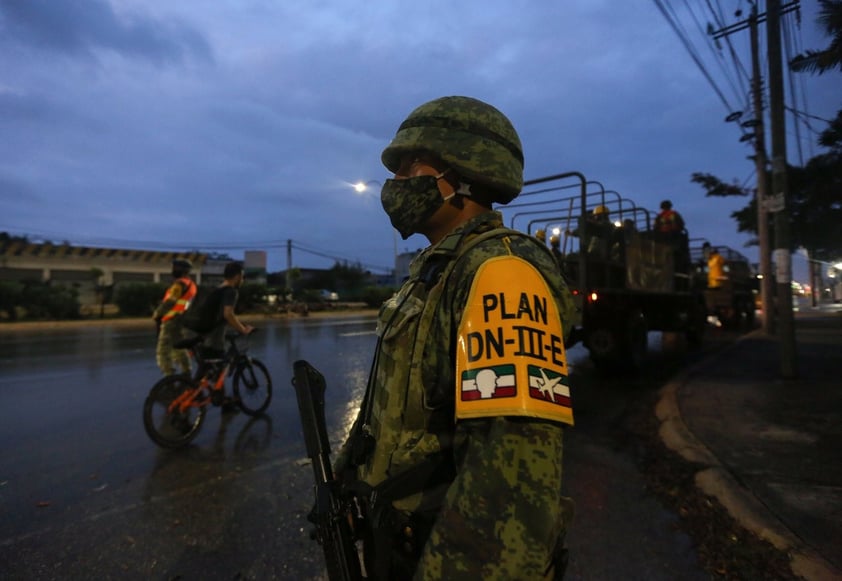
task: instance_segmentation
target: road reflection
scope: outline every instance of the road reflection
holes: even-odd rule
[[[66,578],[91,578],[90,563],[98,563],[101,578],[124,576],[127,566],[141,578],[175,578],[193,575],[205,578],[305,578],[321,571],[321,556],[307,534],[306,515],[312,505],[312,470],[300,462],[305,455],[292,380],[294,360],[306,359],[326,377],[326,417],[334,453],[345,438],[363,398],[376,341],[374,316],[339,319],[303,319],[257,322],[258,333],[250,339],[249,353],[265,362],[273,381],[273,400],[265,415],[254,419],[242,413],[226,414],[211,407],[201,431],[189,447],[177,451],[159,449],[145,435],[141,414],[144,398],[161,375],[155,364],[155,338],[149,327],[109,327],[30,333],[0,333],[0,491],[0,562],[9,563],[9,578],[23,578],[36,567],[46,567]],[[657,388],[662,376],[681,364],[685,351],[681,340],[650,333],[649,368],[657,371],[636,379],[622,377],[610,379],[591,364],[581,344],[568,350],[576,425],[565,441],[565,486],[578,501],[575,541],[580,562],[602,563],[606,546],[619,547],[636,533],[639,522],[652,531],[665,518],[655,502],[639,497],[643,485],[624,447],[623,421],[631,406]],[[652,543],[672,546],[671,532],[665,532]],[[631,548],[616,559],[625,563],[636,554]],[[671,559],[680,560],[685,549],[678,544]],[[628,518],[629,506],[639,508]]]

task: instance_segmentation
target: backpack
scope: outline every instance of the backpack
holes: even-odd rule
[[[190,306],[182,317],[182,325],[187,329],[200,334],[205,334],[210,332],[223,320],[222,313],[222,287],[218,287],[210,290],[200,288],[195,298]]]

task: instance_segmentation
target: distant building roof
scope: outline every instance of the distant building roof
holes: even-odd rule
[[[201,266],[207,261],[207,255],[198,251],[182,252],[141,250],[109,248],[72,245],[68,243],[55,244],[50,242],[36,243],[14,238],[8,239],[0,238],[0,257],[42,258],[94,258],[124,262],[131,261],[152,264],[168,264],[176,259],[186,259],[191,261],[194,266]]]

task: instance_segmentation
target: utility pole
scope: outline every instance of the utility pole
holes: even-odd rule
[[[292,293],[292,278],[291,274],[292,268],[292,243],[291,239],[288,239],[287,244],[287,266],[285,278],[285,284],[287,292],[290,296]]]
[[[777,289],[778,337],[782,376],[786,379],[796,378],[797,374],[794,320],[792,305],[790,234],[790,213],[788,207],[787,160],[786,151],[783,75],[780,35],[780,17],[781,9],[780,0],[767,0],[767,34],[769,69],[770,114],[772,145],[772,196],[776,203],[775,224],[775,258]]]
[[[753,4],[749,21],[750,25],[752,72],[752,96],[755,120],[757,124],[754,129],[755,133],[755,160],[757,179],[756,199],[761,283],[762,329],[765,334],[771,335],[773,327],[772,307],[773,287],[769,238],[769,226],[766,206],[768,189],[767,184],[767,160],[766,156],[764,118],[762,95],[762,78],[760,70],[757,4]]]
[[[796,376],[794,320],[792,308],[790,234],[790,213],[787,207],[787,174],[783,81],[783,74],[780,39],[780,16],[799,9],[800,0],[793,0],[782,6],[780,0],[768,0],[766,14],[757,14],[756,2],[752,1],[752,18],[727,26],[712,34],[714,40],[751,27],[752,41],[753,100],[757,121],[755,146],[758,181],[758,237],[762,283],[762,295],[764,316],[763,331],[772,334],[772,311],[777,310],[777,328],[782,377],[791,378]],[[759,48],[757,49],[757,25],[765,20],[767,24],[770,102],[770,119],[772,143],[772,182],[770,196],[766,182],[766,160],[762,121],[762,95],[760,91]],[[774,213],[776,285],[772,284],[769,234],[767,213]],[[772,306],[772,289],[776,290],[776,310]]]

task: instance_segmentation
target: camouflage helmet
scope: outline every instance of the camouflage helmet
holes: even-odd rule
[[[476,99],[460,96],[450,96],[436,99],[417,107],[400,126],[395,136],[382,153],[381,159],[385,167],[394,173],[399,169],[402,155],[415,151],[428,151],[436,155],[449,165],[468,182],[487,185],[492,191],[492,201],[506,204],[518,195],[523,185],[523,156],[521,142],[509,119],[494,107]]]

